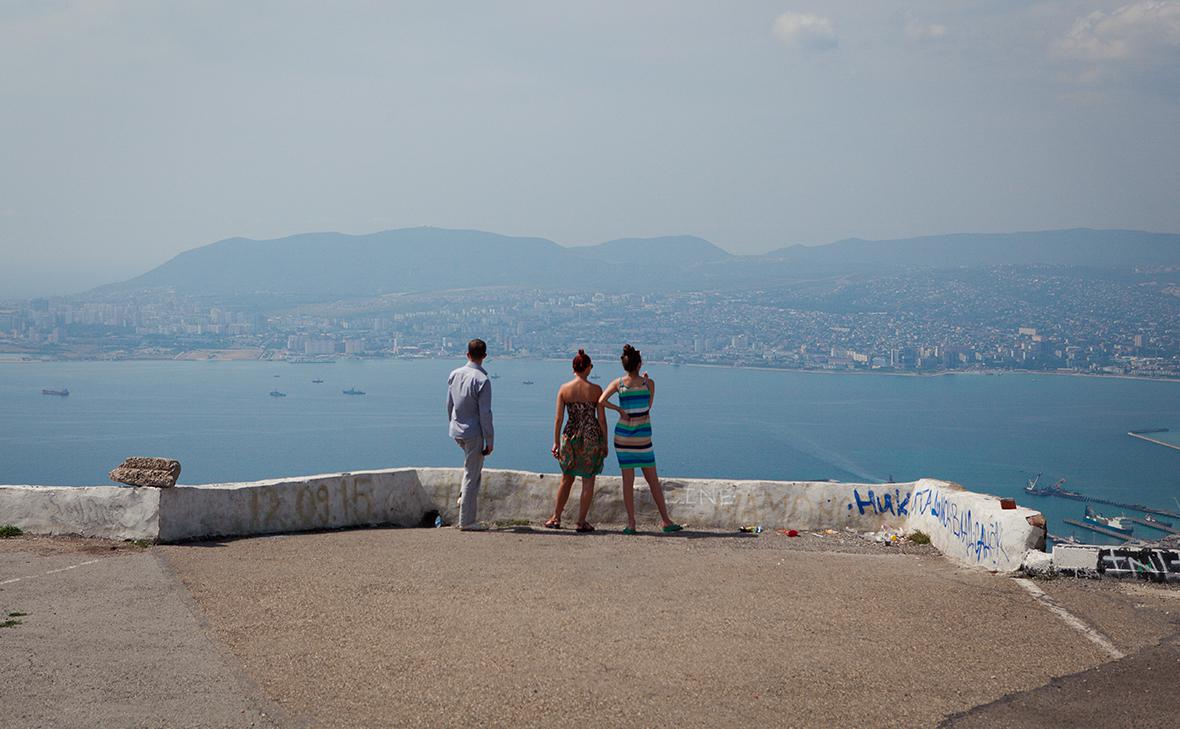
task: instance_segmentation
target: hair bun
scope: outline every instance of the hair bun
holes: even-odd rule
[[[579,349],[578,352],[579,355],[584,355],[586,354],[584,350],[585,349]]]

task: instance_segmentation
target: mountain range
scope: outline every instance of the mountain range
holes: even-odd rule
[[[619,239],[591,246],[566,247],[544,238],[507,236],[481,231],[426,227],[390,230],[364,235],[323,232],[266,240],[231,238],[186,251],[147,273],[100,290],[117,291],[164,287],[191,294],[228,295],[273,294],[318,298],[359,296],[491,286],[522,286],[576,290],[633,290],[758,288],[817,276],[844,275],[905,268],[950,268],[1037,264],[1128,271],[1139,266],[1180,266],[1180,235],[1127,230],[1072,229],[1000,234],[958,234],[876,241],[849,239],[818,246],[791,246],[760,255],[735,255],[702,238],[691,236]]]

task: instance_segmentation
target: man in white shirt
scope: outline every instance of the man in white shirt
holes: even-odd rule
[[[481,528],[476,519],[477,507],[484,458],[492,453],[494,436],[491,402],[491,382],[482,365],[487,353],[486,343],[480,339],[473,339],[468,343],[467,364],[452,371],[448,379],[447,411],[449,423],[449,434],[464,451],[464,474],[461,491],[459,529],[464,530],[477,530]]]

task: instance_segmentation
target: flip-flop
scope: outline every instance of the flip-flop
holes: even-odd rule
[[[551,529],[561,529],[561,524],[560,520],[553,521],[555,520],[550,519],[543,524],[544,528]]]
[[[669,533],[681,531],[683,527],[679,524],[672,523],[666,526],[662,527],[662,532]]]
[[[595,531],[594,527],[588,523],[582,523],[577,525],[576,531],[582,533],[586,533]]]
[[[622,530],[622,534],[627,535],[635,535],[638,533],[634,528],[627,527]]]

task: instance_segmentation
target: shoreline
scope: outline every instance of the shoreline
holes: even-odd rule
[[[930,378],[952,376],[1048,376],[1131,381],[1180,383],[1180,375],[1173,377],[1153,375],[1113,374],[1050,370],[993,369],[940,370],[927,372],[864,370],[840,370],[816,368],[797,368],[750,365],[733,365],[687,362],[675,363],[665,360],[653,360],[649,363],[673,367],[687,367],[793,373],[816,375],[906,377],[911,378]],[[268,364],[291,364],[283,360],[232,357],[200,359],[195,357],[164,357],[113,359],[65,359],[57,358],[41,359],[37,358],[19,359],[4,356],[9,353],[0,353],[0,365],[114,362],[188,362],[205,363],[236,362],[264,362]],[[421,360],[450,361],[462,357],[458,354],[454,357],[416,357],[408,358],[394,357],[364,358],[356,361],[416,361]],[[493,361],[497,359],[517,361],[566,362],[564,358],[548,357],[523,358],[511,357],[488,358]]]

